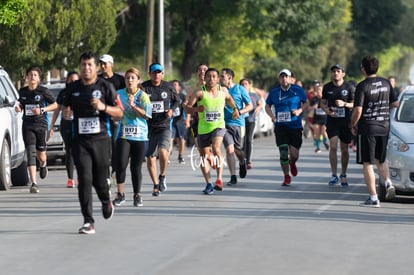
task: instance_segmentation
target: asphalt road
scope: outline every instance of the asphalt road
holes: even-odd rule
[[[47,179],[40,181],[40,194],[30,194],[27,187],[17,187],[7,192],[0,192],[0,220],[1,274],[178,274],[368,274],[413,274],[414,263],[411,259],[414,228],[414,198],[400,198],[395,203],[382,203],[380,208],[362,208],[358,204],[367,198],[367,191],[361,175],[362,167],[355,164],[355,156],[352,152],[348,174],[349,188],[331,188],[327,185],[330,175],[327,150],[315,155],[311,140],[305,140],[298,165],[299,175],[293,179],[291,187],[281,187],[282,178],[273,137],[255,139],[254,148],[253,169],[234,187],[225,187],[224,191],[210,196],[201,194],[204,185],[200,170],[192,170],[189,159],[190,149],[186,153],[186,164],[179,165],[175,151],[167,175],[168,190],[157,198],[151,196],[151,184],[145,168],[143,194],[144,206],[138,209],[132,206],[132,188],[128,180],[126,185],[127,203],[115,209],[115,216],[109,221],[102,219],[99,201],[94,194],[95,235],[79,235],[77,231],[82,222],[76,189],[65,189],[66,175],[63,169],[50,169]],[[225,170],[225,179],[229,181],[228,170]]]

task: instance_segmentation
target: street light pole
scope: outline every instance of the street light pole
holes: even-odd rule
[[[165,67],[164,60],[164,9],[163,0],[159,0],[159,63]]]

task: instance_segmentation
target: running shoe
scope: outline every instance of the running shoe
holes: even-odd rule
[[[214,190],[221,191],[223,190],[223,185],[222,180],[217,179],[215,183]]]
[[[126,202],[125,195],[125,193],[122,193],[118,192],[115,199],[113,200],[113,204],[116,206],[120,206],[124,203]]]
[[[78,231],[79,234],[94,234],[96,233],[94,227],[94,225],[90,223],[85,223]]]
[[[392,184],[388,183],[389,184],[385,183],[387,184],[386,187],[386,192],[385,199],[388,201],[390,201],[394,199],[396,194],[396,192],[395,188]]]
[[[208,183],[205,188],[202,192],[207,195],[210,195],[214,193],[214,188],[212,184],[213,183]]]
[[[111,201],[108,202],[110,203],[102,203],[102,213],[104,218],[107,219],[111,219],[113,217],[114,213],[114,209],[113,205]]]
[[[158,197],[160,194],[159,187],[158,183],[157,185],[154,185],[153,189],[152,196],[154,196]]]
[[[72,179],[68,179],[67,182],[66,187],[69,188],[75,188],[76,186],[75,181]]]
[[[337,176],[336,175],[332,175],[332,177],[328,183],[329,186],[335,186],[337,185],[339,180]]]
[[[284,177],[284,181],[282,182],[281,186],[290,186],[291,182],[291,177],[289,175],[285,175]]]
[[[30,193],[39,193],[39,189],[37,184],[36,183],[32,183],[31,187],[30,188]]]
[[[133,204],[136,208],[137,207],[143,206],[143,201],[141,195],[138,193],[134,195],[134,199]]]
[[[178,161],[180,164],[185,164],[185,160],[181,157],[180,158],[179,156]]]
[[[295,162],[289,162],[290,170],[291,173],[293,177],[297,176],[298,172]]]
[[[166,179],[165,176],[161,176],[160,174],[159,179],[159,190],[161,193],[166,191],[167,189]]]
[[[47,177],[48,173],[48,169],[46,165],[44,166],[39,168],[39,174],[41,179],[43,179]]]
[[[232,179],[228,182],[227,183],[228,186],[233,186],[237,184],[237,179],[236,175],[232,175],[231,178]]]
[[[240,178],[245,178],[247,174],[247,170],[246,161],[244,161],[242,165],[241,163],[239,166],[239,174]]]
[[[321,149],[317,148],[315,149],[315,153],[318,153],[316,154],[321,153]]]
[[[374,200],[376,201],[371,200],[371,198],[368,198],[367,200],[361,203],[360,202],[360,206],[368,207],[372,207],[379,208],[380,206],[380,201],[378,200]]]
[[[247,169],[252,169],[253,167],[251,162],[247,162],[247,167],[246,165]]]
[[[346,175],[340,175],[341,186],[344,187],[348,187],[348,184]]]

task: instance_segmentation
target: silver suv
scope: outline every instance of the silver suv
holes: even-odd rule
[[[22,113],[15,112],[14,107],[15,104],[18,99],[18,93],[12,83],[6,71],[0,66],[0,117],[1,121],[0,126],[0,190],[8,190],[12,185],[17,186],[23,186],[28,184],[27,162],[25,152],[25,148],[22,133]]]

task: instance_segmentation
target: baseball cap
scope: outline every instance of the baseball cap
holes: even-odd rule
[[[101,62],[111,62],[113,64],[114,62],[113,57],[111,55],[105,54],[103,55],[99,58],[100,63]]]
[[[343,71],[344,73],[345,71],[345,70],[343,66],[339,64],[336,64],[331,67],[331,71],[334,69],[339,69]]]
[[[313,86],[319,86],[320,85],[320,81],[318,80],[313,80],[312,83]]]
[[[158,63],[153,63],[155,64],[151,64],[149,68],[150,73],[151,72],[155,72],[158,71],[163,72],[163,68],[162,65],[161,65]]]
[[[283,74],[287,74],[285,75],[290,76],[293,74],[287,69],[283,69],[279,72],[279,76]]]

